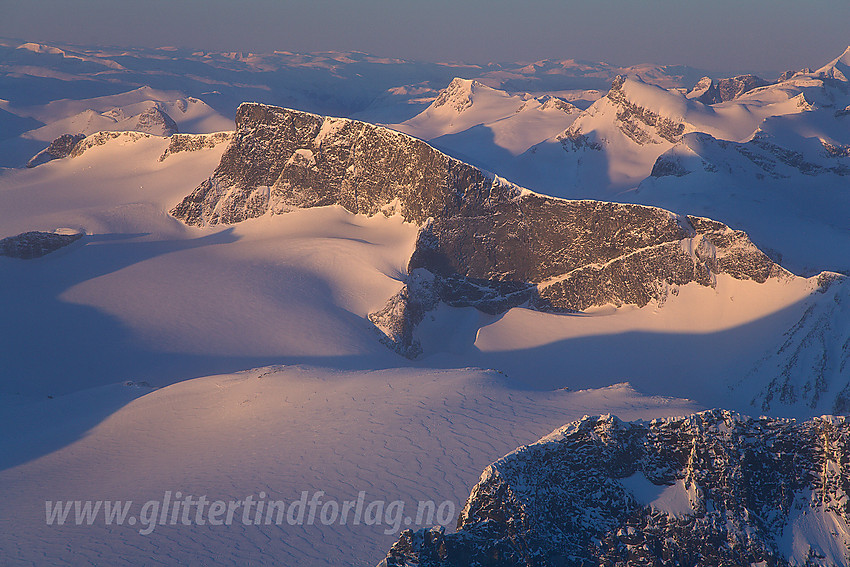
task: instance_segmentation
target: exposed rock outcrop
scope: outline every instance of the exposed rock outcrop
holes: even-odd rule
[[[23,233],[0,240],[0,256],[4,256],[21,259],[32,259],[41,257],[70,244],[78,240],[84,236],[84,232],[74,231],[66,229],[61,229],[54,232],[32,231]]]
[[[170,136],[179,132],[178,126],[174,120],[164,111],[154,106],[142,113],[138,115],[136,124],[133,130],[161,136]]]
[[[182,152],[188,152],[197,151],[214,148],[220,144],[228,142],[232,136],[232,132],[219,132],[208,134],[175,134],[171,136],[169,145],[160,157],[158,161],[163,161],[170,156]]]
[[[90,149],[107,144],[111,140],[122,138],[132,142],[151,137],[152,134],[132,131],[101,131],[86,137],[75,145],[68,157],[78,157]]]
[[[490,567],[616,565],[626,567],[672,565],[736,566],[751,565],[846,565],[850,560],[850,501],[847,496],[850,491],[850,421],[844,417],[822,417],[804,423],[772,418],[752,419],[717,409],[688,417],[629,423],[611,416],[589,417],[567,425],[537,443],[519,449],[486,468],[458,518],[458,533],[446,534],[440,529],[405,531],[380,566],[385,567],[448,567],[478,565]]]
[[[756,410],[764,412],[783,410],[788,407],[803,406],[812,410],[827,411],[837,414],[850,414],[850,280],[845,276],[835,273],[822,273],[819,278],[824,299],[813,303],[805,310],[799,320],[783,334],[782,341],[776,349],[768,352],[738,381],[732,383],[733,388],[740,391],[752,391],[755,384],[758,388],[750,403]]]
[[[685,124],[681,122],[659,114],[632,101],[623,88],[626,82],[626,77],[618,76],[612,83],[611,89],[606,96],[618,108],[617,119],[620,124],[620,129],[636,143],[641,145],[652,142],[652,138],[644,131],[647,127],[656,135],[669,142],[679,142],[685,130]]]
[[[771,84],[767,81],[755,75],[747,74],[715,81],[708,77],[702,77],[688,94],[688,98],[698,100],[705,104],[714,104],[733,100],[750,91]]]
[[[52,141],[47,148],[43,150],[31,158],[25,167],[32,168],[52,160],[64,158],[70,155],[78,143],[86,137],[84,134],[63,134]]]

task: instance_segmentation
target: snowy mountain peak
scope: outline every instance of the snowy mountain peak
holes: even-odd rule
[[[16,49],[30,51],[34,53],[45,54],[60,55],[64,56],[65,52],[58,48],[42,44],[32,42],[28,42],[18,46]]]
[[[850,46],[848,46],[846,50],[838,57],[825,66],[817,70],[816,73],[827,77],[843,81],[850,81]]]
[[[435,109],[445,107],[449,108],[459,113],[472,106],[473,102],[473,96],[476,90],[483,88],[494,91],[474,80],[458,78],[454,78],[446,89],[442,90],[430,108]]]
[[[470,130],[469,153],[476,154],[475,148],[482,145],[477,135],[481,135],[516,155],[562,130],[573,120],[574,107],[565,101],[550,96],[535,98],[527,94],[514,94],[487,86],[475,80],[455,78],[422,113],[400,124],[391,125],[393,129],[427,140],[460,133]]]
[[[687,99],[682,94],[646,83],[638,76],[628,77],[622,76],[616,77],[607,96],[609,100],[619,106],[633,106],[648,110],[660,115],[679,120],[685,116],[687,108]]]
[[[541,103],[542,103],[541,110],[559,110],[568,114],[577,113],[581,111],[577,107],[565,100],[554,96],[546,95],[545,96],[534,99]]]
[[[714,85],[713,81],[710,77],[706,76],[700,79],[688,93],[686,96],[690,99],[698,99],[707,93]]]

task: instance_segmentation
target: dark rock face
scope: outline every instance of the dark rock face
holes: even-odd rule
[[[208,134],[175,134],[170,137],[170,143],[158,160],[163,161],[168,157],[177,153],[199,151],[205,149],[210,149],[222,143],[228,142],[233,134],[230,132],[219,132]]]
[[[636,143],[640,145],[644,145],[653,141],[647,135],[643,127],[650,127],[663,139],[674,143],[680,140],[685,129],[685,124],[670,119],[638,105],[630,101],[623,89],[626,77],[618,76],[612,83],[611,89],[606,97],[619,107],[617,118],[620,125],[620,129]]]
[[[476,169],[446,156],[420,140],[377,126],[347,119],[325,118],[312,114],[258,104],[242,104],[236,114],[237,132],[214,174],[171,211],[174,216],[192,225],[209,225],[238,222],[270,212],[281,213],[292,209],[339,204],[351,212],[367,214],[400,212],[407,221],[420,224],[430,217],[463,214],[493,199],[509,199],[513,196]]]
[[[165,112],[155,107],[153,107],[138,115],[137,124],[135,130],[163,136],[170,136],[179,132],[178,126],[174,120]]]
[[[46,148],[31,158],[26,165],[28,168],[32,168],[52,160],[64,158],[70,155],[77,144],[86,137],[84,134],[64,134],[57,138]]]
[[[68,234],[50,232],[30,231],[0,240],[0,256],[5,256],[22,259],[31,259],[38,258],[74,242],[85,234],[81,232]]]
[[[748,92],[760,87],[766,86],[772,84],[756,75],[748,74],[719,80],[717,85],[721,100],[726,101],[733,100]]]
[[[535,444],[521,448],[486,468],[458,519],[458,533],[448,535],[437,529],[403,532],[381,567],[532,566],[538,567],[607,565],[628,567],[672,565],[728,566],[761,565],[837,565],[846,563],[850,506],[846,495],[850,489],[850,420],[826,417],[799,424],[792,420],[743,417],[720,409],[687,417],[631,423],[609,416],[586,418],[566,426]],[[805,529],[817,521],[831,527],[834,546]],[[785,531],[795,532],[802,540],[795,549],[781,542]]]
[[[90,135],[76,144],[68,156],[72,158],[78,157],[87,151],[95,147],[107,144],[111,140],[121,138],[134,142],[138,140],[151,137],[152,134],[132,131],[102,131]]]
[[[709,105],[732,100],[737,98],[745,93],[760,87],[767,86],[771,83],[755,75],[749,74],[730,78],[726,78],[715,81],[708,77],[703,77],[694,87],[688,95],[688,97]]]
[[[369,319],[382,331],[386,342],[409,357],[420,352],[413,333],[422,316],[440,302],[459,307],[471,306],[496,314],[521,304],[543,310],[570,311],[608,303],[645,305],[652,300],[662,301],[676,286],[694,282],[712,286],[717,273],[760,282],[786,273],[756,248],[745,235],[719,223],[693,217],[679,217],[659,208],[588,201],[566,201],[531,193],[442,154],[420,140],[369,124],[256,104],[243,104],[235,116],[238,128],[215,173],[170,212],[190,225],[232,223],[266,214],[306,207],[341,205],[353,213],[399,215],[421,227],[405,288]]]
[[[720,93],[714,80],[707,76],[701,78],[687,95],[688,98],[700,101],[704,104],[714,104],[722,101]]]
[[[682,177],[692,172],[674,155],[667,154],[663,154],[656,159],[651,171],[650,176],[656,178],[669,176]]]

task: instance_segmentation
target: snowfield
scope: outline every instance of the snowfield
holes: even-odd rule
[[[585,415],[609,411],[632,418],[689,413],[698,405],[668,398],[647,398],[624,386],[581,392],[527,390],[495,371],[402,369],[354,372],[288,365],[195,379],[157,390],[116,384],[59,397],[21,402],[4,408],[0,424],[13,435],[3,436],[0,478],[6,495],[0,517],[4,529],[0,541],[5,557],[18,565],[85,561],[113,565],[158,564],[283,564],[293,566],[376,565],[399,534],[386,524],[335,525],[244,525],[239,518],[231,526],[159,525],[148,535],[140,535],[141,525],[104,525],[103,519],[90,526],[45,526],[45,500],[133,500],[136,515],[142,502],[162,499],[166,490],[227,501],[265,494],[272,500],[295,501],[303,492],[325,491],[324,500],[349,501],[365,490],[367,499],[402,500],[411,517],[419,500],[452,501],[457,514],[484,466],[521,444],[532,442],[561,424]]]

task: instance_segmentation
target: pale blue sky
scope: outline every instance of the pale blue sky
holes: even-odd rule
[[[416,1],[404,0],[277,0],[0,0],[0,36],[44,42],[149,46],[174,45],[208,50],[271,51],[361,50],[380,55],[432,61],[459,60],[473,62],[531,60],[546,58],[575,58],[629,64],[645,62],[682,63],[713,70],[770,71],[821,65],[840,54],[850,42],[850,0],[600,0],[583,2],[548,0],[505,1],[499,0]]]

